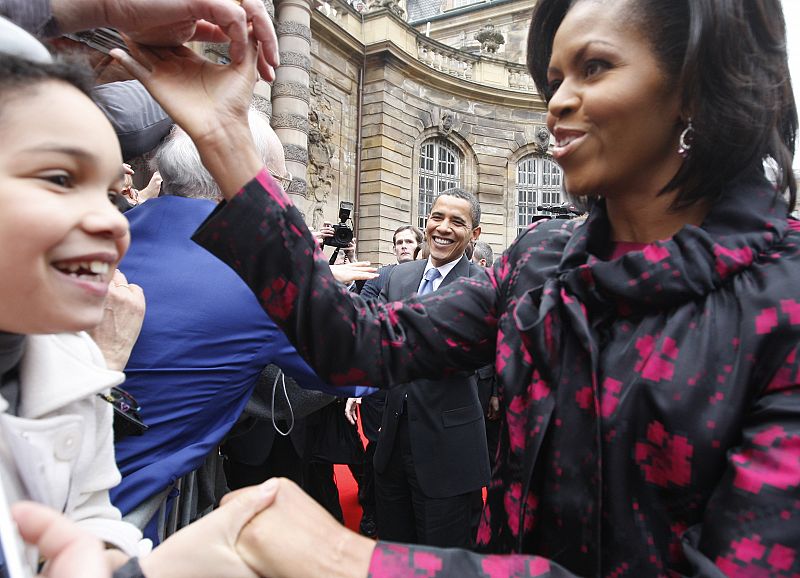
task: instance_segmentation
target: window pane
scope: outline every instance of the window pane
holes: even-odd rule
[[[418,206],[418,225],[424,228],[435,194],[460,185],[460,166],[463,159],[459,150],[447,140],[439,138],[427,140],[421,147],[420,160],[420,180]]]
[[[559,166],[547,157],[530,155],[521,159],[517,164],[517,180],[516,187],[517,209],[517,222],[518,232],[523,231],[531,222],[533,217],[542,213],[536,208],[540,205],[560,204],[562,200],[561,194],[562,172]]]

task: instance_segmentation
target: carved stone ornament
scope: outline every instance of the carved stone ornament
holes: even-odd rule
[[[405,10],[400,5],[400,0],[368,0],[367,3],[368,12],[373,12],[385,9],[395,14],[405,20]]]
[[[453,113],[449,111],[444,111],[441,116],[439,126],[441,132],[446,135],[452,131],[455,118]]]
[[[307,187],[306,196],[310,203],[311,225],[313,229],[320,229],[325,219],[325,209],[332,191],[335,177],[332,162],[336,153],[336,148],[333,143],[334,135],[335,121],[331,99],[327,95],[327,87],[325,78],[315,74],[310,79],[310,91],[311,95],[308,117],[308,149],[309,161],[307,169]]]
[[[297,36],[303,38],[311,44],[311,31],[310,27],[298,22],[292,21],[276,22],[276,32],[278,37],[285,36]]]
[[[289,144],[283,144],[285,159],[288,161],[293,161],[305,165],[308,163],[308,152],[306,148],[299,145]]]
[[[293,177],[293,178],[286,192],[302,195],[304,198],[307,194],[307,184],[305,180],[299,177]]]
[[[309,101],[309,88],[303,84],[298,82],[283,82],[275,81],[272,87],[272,98],[281,97],[294,97],[307,102]]]
[[[536,149],[539,154],[543,154],[547,153],[549,147],[550,139],[550,133],[547,128],[542,126],[537,129],[535,135],[535,145]]]
[[[475,35],[475,39],[480,42],[482,51],[489,53],[496,53],[501,45],[505,44],[505,38],[502,33],[496,30],[493,24],[488,20],[484,27]]]
[[[275,20],[275,10],[274,3],[270,0],[264,0],[264,4],[267,12],[270,17],[271,21],[274,22]]]
[[[254,94],[252,98],[252,106],[257,110],[263,113],[268,117],[272,118],[272,105],[270,100],[258,94]]]
[[[280,128],[297,130],[307,134],[309,129],[308,120],[307,116],[299,114],[285,113],[277,113],[271,117],[271,125],[275,130]]]
[[[310,57],[301,53],[289,51],[282,51],[279,53],[281,66],[292,66],[300,68],[306,71],[310,69]]]

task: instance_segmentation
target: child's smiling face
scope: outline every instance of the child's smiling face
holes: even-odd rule
[[[110,196],[120,191],[123,185],[121,152],[114,131],[102,112],[79,90],[62,81],[47,80],[29,87],[5,94],[0,114],[0,273],[0,330],[17,333],[52,333],[89,329],[100,322],[109,282],[129,243],[128,222],[110,201]]]

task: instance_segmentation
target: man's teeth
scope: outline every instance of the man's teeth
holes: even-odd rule
[[[437,244],[442,245],[448,245],[453,243],[455,241],[448,239],[438,238],[434,238],[434,242]]]

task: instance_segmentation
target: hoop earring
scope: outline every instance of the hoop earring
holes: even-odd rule
[[[678,153],[684,159],[688,158],[690,152],[692,147],[692,143],[694,136],[694,128],[692,123],[692,119],[690,116],[686,127],[680,135]]]

